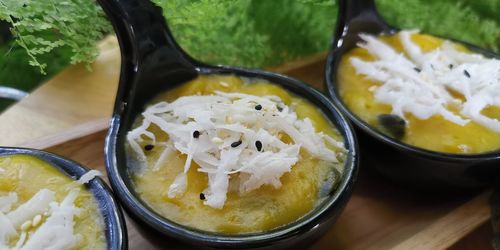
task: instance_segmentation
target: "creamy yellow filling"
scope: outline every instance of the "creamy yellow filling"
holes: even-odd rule
[[[405,133],[401,141],[414,146],[434,151],[450,153],[469,154],[483,153],[500,149],[500,134],[474,122],[470,122],[464,126],[445,120],[441,115],[435,115],[428,119],[422,120],[416,118],[410,114],[405,114],[408,124],[405,129]],[[341,60],[338,70],[337,78],[339,95],[347,107],[360,118],[375,128],[385,132],[384,127],[378,122],[377,117],[382,114],[391,114],[391,106],[376,101],[371,90],[380,84],[372,80],[367,79],[364,75],[357,74],[355,67],[350,62],[351,58],[356,57],[366,61],[372,61],[376,59],[365,48],[354,48],[346,53]],[[419,45],[423,53],[439,48],[444,40],[432,36],[421,34],[413,34],[411,37],[412,41]],[[399,52],[405,52],[397,34],[388,36],[383,36],[379,38]],[[481,113],[492,118],[500,119],[500,107],[488,107]],[[456,44],[459,51],[469,51],[463,46]],[[462,98],[456,93],[451,93],[457,98]],[[450,106],[451,112],[459,113]]]
[[[153,167],[162,151],[162,147],[156,145],[152,150],[146,151],[147,166],[141,166],[142,169],[131,173],[135,188],[142,199],[158,213],[167,218],[183,225],[208,231],[233,234],[265,231],[285,225],[295,221],[308,213],[321,201],[320,189],[335,172],[342,172],[344,156],[340,157],[341,163],[335,164],[329,163],[313,158],[306,151],[301,150],[299,162],[293,166],[292,171],[283,175],[280,180],[283,185],[278,189],[266,185],[256,190],[242,194],[237,191],[236,178],[230,180],[228,196],[223,208],[217,209],[204,205],[200,195],[207,186],[208,180],[207,175],[197,171],[197,165],[193,162],[188,174],[188,187],[185,193],[179,197],[168,198],[167,191],[177,175],[182,171],[186,157],[177,152],[162,163],[159,170],[154,171]],[[263,81],[250,83],[245,83],[241,78],[233,76],[200,76],[200,77],[159,95],[152,103],[163,101],[172,101],[182,96],[212,94],[217,90],[227,92],[238,92],[260,96],[267,95],[278,95],[285,104],[295,109],[299,119],[310,118],[316,130],[324,133],[342,142],[341,137],[320,110],[307,101],[292,95],[280,87]],[[154,132],[158,141],[166,141],[167,137],[159,128],[152,126],[149,130]],[[280,139],[285,142],[290,142],[290,138],[285,135]],[[146,139],[141,146],[149,144]],[[129,148],[128,153],[134,154]],[[136,124],[140,124],[140,118]]]
[[[32,156],[24,155],[0,156],[0,196],[5,196],[12,192],[17,193],[18,200],[14,205],[11,210],[13,210],[30,199],[41,189],[49,189],[55,193],[56,202],[60,202],[67,196],[69,191],[73,189],[78,189],[78,196],[75,201],[75,206],[81,208],[81,212],[74,218],[75,223],[74,228],[74,233],[80,235],[81,239],[73,249],[106,249],[106,239],[104,231],[104,222],[98,207],[97,202],[91,193],[73,180],[48,163]],[[42,218],[40,223],[31,224],[36,226],[25,227],[27,233],[33,233],[47,219],[43,216],[37,216]],[[10,245],[11,247],[16,243],[19,237],[11,238]],[[35,222],[40,219],[34,218]]]

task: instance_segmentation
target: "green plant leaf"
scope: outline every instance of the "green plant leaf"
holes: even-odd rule
[[[56,0],[0,0],[0,19],[8,22],[13,26],[11,30],[14,36],[17,45],[26,50],[29,64],[40,69],[41,73],[46,74],[45,69],[48,62],[40,62],[40,55],[51,53],[55,48],[64,47],[70,48],[73,53],[70,62],[75,63],[83,62],[88,64],[94,61],[98,53],[96,46],[96,41],[100,40],[105,32],[111,32],[111,27],[100,8],[94,1],[84,0],[68,0],[64,1]],[[55,34],[52,36],[46,36],[47,32]]]

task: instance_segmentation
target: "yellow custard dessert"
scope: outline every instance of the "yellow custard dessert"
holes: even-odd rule
[[[357,47],[347,52],[342,58],[337,71],[337,85],[340,98],[350,111],[374,128],[409,145],[433,151],[460,154],[476,154],[494,151],[500,149],[500,61],[473,53],[462,45],[428,35],[410,31],[402,31],[396,34],[378,36],[362,35]]]
[[[319,109],[304,99],[293,95],[277,85],[261,80],[250,81],[236,76],[201,76],[176,88],[160,94],[136,121],[134,129],[129,132],[127,153],[134,166],[130,173],[137,193],[153,210],[166,218],[182,225],[207,231],[229,234],[252,233],[266,231],[294,222],[312,210],[335,189],[344,167],[345,152],[340,134]]]
[[[83,185],[72,179],[50,164],[35,157],[26,155],[0,156],[0,230],[5,238],[0,240],[0,249],[106,249],[106,239],[104,229],[104,223],[95,198]]]

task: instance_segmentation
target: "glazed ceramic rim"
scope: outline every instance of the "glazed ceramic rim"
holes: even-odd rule
[[[359,154],[358,146],[353,128],[348,121],[329,99],[311,86],[292,78],[278,74],[257,70],[251,70],[237,67],[221,66],[205,66],[197,67],[198,74],[233,74],[239,76],[267,80],[272,83],[283,87],[289,91],[309,101],[321,109],[327,118],[335,127],[343,138],[345,146],[349,149],[345,162],[341,181],[333,194],[310,212],[298,220],[289,224],[267,232],[234,235],[222,234],[199,230],[181,225],[161,216],[143,202],[135,193],[130,191],[119,170],[116,158],[116,146],[120,124],[120,116],[114,113],[111,123],[110,129],[106,138],[105,149],[106,166],[111,185],[127,210],[149,226],[162,233],[183,241],[190,240],[200,244],[206,244],[210,246],[220,246],[233,247],[241,244],[257,246],[270,245],[281,240],[298,236],[306,227],[308,231],[316,227],[327,216],[331,216],[337,203],[342,203],[342,199],[350,195],[358,172]]]
[[[109,188],[100,177],[96,177],[85,184],[87,186],[87,190],[94,196],[98,204],[100,213],[103,217],[107,244],[107,249],[117,250],[128,249],[128,240],[126,227],[121,209]],[[45,151],[33,149],[16,147],[0,147],[0,156],[26,155],[34,157],[47,163],[75,181],[90,170],[74,161],[65,158]]]
[[[456,154],[429,150],[408,144],[393,138],[377,130],[353,113],[344,103],[342,99],[338,94],[337,89],[337,70],[344,53],[338,47],[330,49],[325,66],[325,75],[324,75],[326,91],[335,105],[340,109],[342,113],[348,117],[356,126],[360,128],[366,133],[372,137],[400,151],[408,151],[425,157],[430,159],[463,162],[471,162],[479,160],[495,160],[500,159],[500,149],[483,153],[473,154]],[[443,38],[445,39],[460,43],[466,46],[470,49],[478,52],[484,55],[495,58],[500,59],[500,55],[498,55],[468,43],[447,38]],[[390,27],[388,31],[379,33],[379,34],[394,34],[400,30]],[[344,37],[339,38],[335,38],[333,44],[337,44],[338,40]]]

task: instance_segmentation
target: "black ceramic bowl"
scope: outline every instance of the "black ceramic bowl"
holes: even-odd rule
[[[93,194],[96,199],[99,208],[103,216],[107,243],[107,249],[112,250],[124,250],[128,249],[127,232],[125,222],[120,207],[113,196],[111,191],[104,182],[98,176],[85,184],[90,192]],[[89,170],[75,162],[54,154],[39,150],[22,148],[0,147],[0,156],[17,155],[27,155],[35,157],[48,163],[71,178],[77,180]]]
[[[161,247],[166,246],[184,248],[188,245],[203,248],[256,248],[265,249],[288,248],[300,248],[310,243],[325,233],[341,212],[350,196],[357,172],[358,158],[357,144],[349,123],[325,96],[311,87],[297,80],[284,76],[263,71],[224,66],[211,66],[196,61],[183,52],[175,42],[168,29],[160,9],[147,0],[100,0],[99,2],[112,21],[120,43],[122,59],[121,77],[114,111],[109,132],[106,139],[105,151],[107,171],[113,188],[126,210],[138,225],[144,236]],[[146,103],[159,93],[181,84],[202,74],[229,74],[243,77],[263,79],[281,86],[291,92],[308,100],[320,108],[342,135],[348,152],[343,173],[338,187],[327,200],[301,219],[278,229],[262,233],[235,235],[228,235],[206,232],[186,227],[162,217],[140,199],[136,193],[128,171],[129,168],[125,150],[126,136],[137,116],[144,110]]]
[[[346,107],[337,91],[337,85],[336,72],[343,54],[354,47],[359,40],[358,34],[362,32],[377,35],[382,33],[387,34],[396,33],[397,29],[389,26],[379,15],[376,10],[374,0],[340,0],[339,17],[335,36],[328,57],[325,69],[325,82],[327,90],[333,102],[355,125],[363,156],[362,165],[369,165],[377,170],[384,176],[395,182],[402,184],[413,189],[424,190],[432,192],[469,189],[478,188],[490,184],[500,172],[500,152],[471,155],[464,155],[434,152],[405,144],[386,135],[374,129]],[[489,57],[499,58],[499,56],[485,50],[463,42],[455,41],[464,44],[474,51]]]

